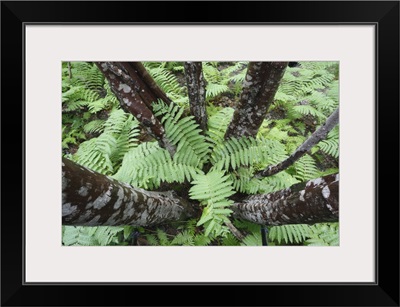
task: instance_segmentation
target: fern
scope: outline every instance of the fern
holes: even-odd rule
[[[189,181],[198,173],[202,171],[190,165],[183,164],[172,159],[168,151],[159,147],[157,143],[146,142],[141,144],[137,147],[129,151],[124,157],[121,168],[113,177],[119,180],[137,187],[141,187],[147,189],[154,189],[160,186],[162,182],[174,182],[183,183],[185,180]]]
[[[337,126],[329,132],[326,140],[321,141],[318,145],[319,148],[324,152],[330,155],[335,158],[339,158],[339,138],[338,140],[339,134],[339,127]]]
[[[221,94],[229,91],[230,89],[228,85],[224,84],[208,83],[206,87],[206,97],[207,99],[215,97]]]
[[[256,234],[256,232],[249,235],[244,238],[241,244],[241,245],[246,246],[261,246],[262,244],[262,240],[260,231],[258,232]]]
[[[301,181],[307,181],[316,178],[320,176],[320,172],[317,167],[315,161],[310,155],[306,154],[297,161],[294,164],[295,173],[294,176],[297,179]]]
[[[99,119],[98,120],[94,120],[84,125],[83,129],[85,133],[99,133],[103,132],[104,128],[105,120]]]
[[[72,226],[63,226],[63,232],[62,241],[63,245],[68,246],[75,245],[88,246],[92,246],[99,245],[104,246],[112,244],[117,244],[121,243],[119,239],[119,234],[124,231],[124,227],[116,227],[102,226],[94,227]]]
[[[185,87],[180,84],[177,78],[169,69],[176,71],[183,70],[183,66],[176,62],[175,63],[169,62],[174,65],[167,68],[167,62],[142,62],[145,68],[155,81],[171,100],[178,104],[182,106],[188,103],[188,97],[184,95],[184,91]]]
[[[301,115],[311,115],[320,119],[326,119],[326,116],[322,113],[320,112],[312,106],[310,105],[296,105],[298,106],[294,106],[292,110],[295,112],[296,112]],[[298,118],[297,114],[292,114],[291,117]]]
[[[73,160],[95,171],[108,175],[113,174],[119,167],[125,154],[132,148],[137,145],[137,138],[139,134],[139,125],[137,121],[133,119],[132,115],[129,115],[118,109],[114,109],[110,114],[110,116],[102,126],[104,130],[102,134],[97,137],[82,143],[77,152],[73,157]]]
[[[306,240],[305,244],[311,246],[339,246],[339,223],[320,223],[310,226],[310,238]]]
[[[206,141],[205,137],[200,133],[201,131],[192,116],[181,118],[184,109],[172,103],[168,106],[161,101],[157,101],[159,102],[154,104],[155,116],[163,115],[161,121],[164,125],[167,137],[172,144],[177,145],[177,149],[174,158],[174,162],[189,165],[201,169],[204,163],[207,162],[208,154],[210,150],[209,145]]]
[[[281,244],[283,242],[287,244],[300,243],[305,241],[310,235],[310,229],[309,225],[303,224],[291,224],[289,225],[274,226],[270,228],[268,236],[269,240],[273,241],[277,241],[278,244]]]
[[[233,138],[220,145],[216,146],[213,151],[211,156],[211,160],[218,169],[231,169],[235,170],[241,166],[257,165],[261,168],[269,164],[276,163],[287,157],[284,147],[278,142],[265,139],[259,139],[243,137],[239,139]]]
[[[189,191],[189,195],[191,199],[198,200],[204,207],[202,215],[196,226],[204,225],[205,229],[205,235],[212,234],[216,236],[223,236],[229,232],[228,228],[222,224],[225,222],[229,222],[228,216],[233,212],[227,208],[234,202],[228,199],[228,197],[234,194],[232,183],[229,179],[229,176],[224,174],[224,172],[215,170],[204,175],[200,174],[195,176],[192,182],[193,185]]]
[[[209,117],[208,122],[208,129],[207,134],[210,140],[213,144],[214,147],[217,144],[222,144],[224,140],[224,136],[230,122],[233,116],[234,110],[235,109],[227,107],[217,112],[213,115]]]
[[[67,246],[76,245],[85,246],[98,245],[98,241],[96,239],[93,235],[91,228],[92,227],[72,226],[63,226],[63,232],[62,241],[63,245]]]
[[[171,245],[179,245],[194,246],[195,244],[194,238],[193,234],[189,231],[187,230],[185,230],[181,232],[172,240]]]
[[[112,150],[112,148],[116,146],[116,140],[112,135],[104,133],[97,138],[93,138],[81,144],[77,152],[73,157],[74,161],[93,170],[107,175],[111,175],[114,169],[110,157]]]
[[[112,244],[116,244],[120,243],[119,240],[119,234],[123,232],[124,231],[124,227],[112,226],[113,227],[107,226],[97,226],[99,227],[95,227],[94,237],[98,243],[98,244],[102,246],[106,246]]]

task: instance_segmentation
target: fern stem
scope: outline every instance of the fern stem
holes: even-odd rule
[[[327,134],[338,124],[339,120],[339,107],[331,114],[323,125],[319,128],[302,144],[286,159],[278,164],[268,167],[256,173],[254,177],[256,178],[267,177],[276,174],[292,165],[306,153],[310,151],[312,147],[322,140],[326,138]]]

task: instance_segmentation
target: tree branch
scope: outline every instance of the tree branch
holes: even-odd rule
[[[202,62],[185,62],[184,66],[187,86],[190,106],[190,112],[194,117],[196,121],[199,125],[202,130],[205,131],[207,130],[207,121],[208,121],[206,109],[205,98],[205,84],[203,75],[202,70]]]
[[[234,113],[233,118],[225,134],[225,140],[233,137],[238,138],[244,136],[255,136],[257,133],[273,100],[285,71],[288,62],[250,62],[247,71],[240,100],[238,105]]]
[[[240,203],[235,203],[230,207],[234,212],[237,217],[262,225],[278,225],[303,223],[310,224],[322,222],[333,222],[338,221],[339,215],[339,174],[329,175],[303,183],[296,184],[286,189],[268,194],[252,195],[246,198]]]
[[[164,99],[163,95],[158,94],[161,89],[155,92],[150,88],[155,86],[154,85],[148,86],[144,80],[142,80],[140,74],[135,70],[136,64],[117,62],[94,62],[98,67],[110,84],[111,89],[118,99],[122,108],[127,112],[133,114],[147,131],[151,135],[157,140],[160,146],[166,149],[173,155],[176,150],[166,137],[164,129],[161,123],[153,114],[151,104],[158,99]],[[146,76],[147,81],[150,77],[151,76]]]
[[[287,159],[280,163],[266,168],[256,173],[254,177],[258,178],[270,176],[276,174],[290,166],[300,158],[306,153],[311,150],[312,147],[322,140],[326,138],[327,134],[338,124],[339,120],[339,109],[336,109],[328,118],[324,124],[319,128],[301,145],[290,155]]]
[[[195,215],[194,209],[190,206],[188,202],[177,196],[173,191],[163,192],[151,192],[122,183],[112,178],[90,170],[63,157],[62,162],[62,225],[97,226],[101,225],[112,226],[118,225],[149,226],[160,224],[172,221],[184,220]]]

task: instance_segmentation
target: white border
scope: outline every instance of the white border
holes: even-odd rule
[[[103,26],[27,25],[26,31],[26,282],[375,282],[374,201],[374,35],[374,27],[369,25],[333,26]],[[340,247],[159,247],[62,247],[60,226],[61,172],[60,162],[61,150],[61,61],[75,61],[79,60],[100,61],[216,60],[231,61],[243,60],[262,61],[331,60],[340,61],[340,216],[341,242]]]

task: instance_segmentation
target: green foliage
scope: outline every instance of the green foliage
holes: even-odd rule
[[[312,179],[317,178],[321,175],[321,171],[318,169],[315,161],[310,155],[306,154],[305,155],[295,162],[293,167],[294,169],[294,177],[299,180],[302,181],[307,181]]]
[[[161,122],[164,126],[168,140],[174,145],[178,145],[174,157],[178,163],[183,163],[201,169],[203,165],[208,159],[209,145],[206,141],[204,136],[200,134],[201,130],[196,123],[193,116],[187,116],[181,119],[184,109],[172,103],[168,106],[161,101],[155,103],[153,108],[156,116],[163,116]]]
[[[173,231],[162,226],[155,229],[140,229],[140,235],[151,245],[174,246],[194,246],[217,245],[233,246],[244,245],[261,245],[260,225],[235,220],[234,224],[246,237],[241,243],[234,237],[225,223],[232,219],[230,207],[233,202],[230,198],[236,192],[247,194],[268,193],[283,189],[301,181],[305,181],[336,171],[335,164],[339,156],[339,126],[332,130],[327,137],[291,167],[273,176],[260,179],[253,177],[256,171],[280,162],[290,155],[339,105],[337,62],[301,62],[301,66],[287,69],[269,112],[256,137],[225,140],[224,136],[235,110],[231,107],[221,107],[219,100],[224,94],[237,102],[247,70],[245,62],[203,62],[203,72],[207,82],[206,94],[208,105],[208,130],[203,133],[187,110],[188,98],[186,93],[183,62],[143,62],[145,67],[158,84],[174,102],[168,105],[161,101],[153,102],[153,111],[163,124],[167,138],[177,149],[173,156],[154,141],[140,142],[139,123],[130,115],[121,110],[117,99],[111,92],[108,84],[96,66],[91,63],[73,62],[71,66],[72,78],[70,78],[67,64],[63,63],[62,103],[63,115],[62,146],[75,162],[132,185],[150,190],[163,189],[165,185],[182,184],[191,199],[199,202],[202,209],[201,217],[176,226]],[[269,245],[339,245],[338,223],[311,225],[286,225],[269,227]],[[125,245],[134,229],[130,227],[81,227],[63,226],[63,245]],[[326,155],[332,159],[332,165],[324,165]],[[70,150],[77,147],[76,153]]]
[[[118,180],[125,182],[134,186],[152,190],[160,186],[162,182],[166,182],[170,183],[174,182],[181,183],[185,182],[185,180],[190,181],[200,170],[190,165],[191,159],[187,160],[189,164],[185,164],[175,158],[172,158],[167,150],[160,148],[158,144],[154,142],[147,142],[141,144],[127,153],[124,158],[120,169],[113,177]]]
[[[167,95],[170,99],[179,105],[183,106],[187,104],[189,100],[185,93],[185,88],[179,82],[177,76],[171,71],[179,71],[183,70],[183,65],[178,62],[169,62],[170,64],[166,62],[143,62],[143,64],[146,69],[158,85]]]
[[[269,240],[276,241],[279,245],[282,241],[287,244],[292,243],[300,243],[305,241],[310,235],[310,229],[309,225],[301,224],[289,224],[291,225],[274,226],[270,228],[269,233],[269,237],[268,235]]]
[[[109,85],[100,71],[93,63],[83,62],[62,62],[62,69],[62,137],[63,141],[62,145],[63,149],[67,150],[73,145],[78,145],[83,141],[89,138],[94,134],[101,133],[103,129],[104,117],[108,112],[115,108],[119,108],[119,104],[117,99],[110,89]],[[72,77],[68,74],[71,72]]]
[[[124,227],[120,227],[114,226],[115,227],[103,226],[92,227],[74,226],[63,226],[63,234],[62,241],[63,245],[68,246],[93,246],[97,245],[101,246],[114,245],[121,245],[123,242],[123,237]]]
[[[339,158],[339,127],[337,126],[329,132],[326,140],[321,141],[318,145],[319,148],[324,152],[330,155],[335,158]]]
[[[228,207],[234,202],[227,198],[234,194],[233,187],[228,175],[221,171],[213,170],[205,174],[196,175],[192,183],[193,185],[189,191],[189,195],[191,199],[198,200],[204,207],[202,215],[196,226],[204,225],[205,229],[205,235],[207,236],[211,234],[217,237],[219,236],[223,236],[229,231],[227,227],[222,224],[229,221],[228,217],[232,211]]]
[[[309,238],[305,242],[306,245],[313,246],[339,246],[339,223],[321,223],[310,226],[310,231]]]
[[[196,228],[196,220],[191,219],[185,224],[177,228],[178,232],[175,234],[169,234],[163,229],[159,228],[155,231],[151,230],[144,234],[148,244],[154,246],[204,246],[208,245],[212,242],[213,238],[211,235],[207,236],[203,233],[198,231],[198,228]]]
[[[234,108],[227,107],[218,111],[209,117],[208,122],[208,127],[207,134],[212,147],[218,144],[222,144],[224,141],[224,136],[230,122],[233,116]]]
[[[210,62],[203,62],[202,65],[204,77],[207,83],[206,88],[206,96],[207,102],[219,96],[224,93],[228,93],[236,95],[239,93],[242,87],[241,83],[243,82],[247,69],[247,62],[226,63]]]
[[[131,116],[119,109],[112,110],[108,119],[103,124],[103,130],[102,134],[82,143],[73,158],[74,161],[95,171],[108,175],[112,175],[119,167],[125,154],[132,148],[136,147],[138,142],[137,138],[139,134],[139,123]]]

